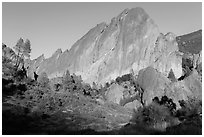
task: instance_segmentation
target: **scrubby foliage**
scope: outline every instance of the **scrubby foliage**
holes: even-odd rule
[[[76,76],[75,74],[71,75],[69,71],[67,70],[65,74],[62,79],[62,83],[57,83],[56,87],[57,85],[62,85],[64,92],[77,93],[82,94],[86,96],[93,97],[91,98],[98,96],[100,94],[99,91],[99,90],[96,84],[95,84],[91,87],[92,86],[88,84],[83,82],[81,78],[81,76]]]
[[[74,93],[72,92],[77,92],[82,93],[82,92],[84,89],[81,77],[79,76],[73,75],[72,76],[68,70],[67,70],[65,74],[62,79],[62,85],[65,92],[70,92]]]
[[[37,80],[39,84],[43,87],[49,87],[49,79],[46,73],[44,72],[40,74]]]
[[[162,97],[160,101],[158,97],[155,97],[153,100],[153,102],[160,104],[158,105],[162,105],[166,107],[167,109],[168,107],[168,109],[171,114],[171,115],[175,115],[176,111],[176,105],[171,98],[169,98],[166,96],[162,96]]]
[[[159,105],[158,103],[154,102],[148,106],[146,106],[137,110],[134,115],[132,121],[136,123],[143,124],[144,124],[148,127],[152,127],[159,126],[159,127],[161,130],[166,128],[166,124],[170,123],[173,119],[173,118],[168,108],[164,105]]]
[[[134,74],[132,73],[128,74],[126,74],[121,76],[120,78],[120,76],[115,79],[116,82],[120,85],[122,82],[129,81],[131,85],[134,85],[136,81],[135,78]]]
[[[27,86],[24,84],[19,84],[13,83],[15,82],[11,79],[2,79],[2,95],[5,96],[11,96],[16,94],[20,94],[25,91],[27,90]]]
[[[186,101],[182,100],[179,101],[181,107],[182,108],[178,110],[176,114],[177,117],[181,120],[189,119],[189,120],[194,117],[200,116],[202,113],[202,101],[195,98],[190,98]]]
[[[180,109],[176,109],[176,105],[171,99],[166,96],[163,96],[160,101],[158,97],[154,98],[152,103],[150,105],[139,108],[134,114],[133,117],[132,122],[137,124],[146,125],[146,127],[150,127],[158,130],[167,129],[168,134],[186,134],[177,131],[177,125],[180,125],[183,129],[182,128],[182,132],[186,132],[184,128],[189,128],[190,124],[190,123],[195,126],[190,127],[193,128],[198,127],[195,131],[196,135],[197,133],[201,134],[200,130],[202,126],[202,121],[201,117],[202,111],[202,103],[200,100],[194,99],[190,99],[186,101],[179,101],[180,103],[181,108]],[[194,134],[194,131],[190,132]]]
[[[70,101],[74,94],[79,94],[92,98],[98,97],[96,96],[99,95],[98,90],[97,88],[91,88],[90,84],[83,83],[80,76],[72,75],[71,75],[68,70],[65,75],[61,78],[60,82],[58,81],[57,83],[53,82],[48,78],[46,73],[41,73],[38,78],[37,81],[26,78],[20,82],[19,81],[19,85],[17,85],[11,80],[4,80],[4,85],[3,89],[5,93],[6,92],[11,93],[8,95],[14,95],[7,99],[7,103],[15,104],[23,107],[28,108],[29,111],[33,113],[46,114],[50,114],[54,113],[59,110],[63,109],[65,104],[70,103]]]

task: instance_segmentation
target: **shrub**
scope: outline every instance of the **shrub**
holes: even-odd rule
[[[83,89],[83,94],[86,95],[91,96],[92,89],[90,85],[88,84],[84,84]]]
[[[6,96],[10,95],[10,96],[15,94],[17,90],[17,88],[15,84],[11,81],[10,80],[2,79],[2,94]]]
[[[178,116],[180,120],[187,119],[198,116],[199,115],[202,113],[202,101],[194,98],[190,98],[186,101],[182,100],[179,101],[181,107],[182,108],[178,110],[176,114],[177,118]]]
[[[119,84],[123,83],[121,82],[129,81],[131,84],[132,86],[135,82],[135,79],[133,75],[133,73],[129,73],[131,74],[126,74],[120,77],[117,77],[115,81]]]
[[[11,96],[17,94],[23,94],[28,88],[27,84],[25,83],[20,82],[16,83],[15,84],[14,80],[10,79],[4,79],[3,77],[2,82],[2,91],[3,95],[7,96]]]
[[[171,114],[171,115],[175,115],[176,111],[176,105],[171,98],[169,98],[165,95],[164,97],[163,95],[160,101],[158,97],[155,97],[153,100],[153,102],[157,103],[161,105],[163,105],[168,108],[168,109]]]
[[[2,71],[3,75],[1,76],[12,77],[13,77],[13,76],[15,72],[15,68],[13,64],[9,62],[2,61]]]
[[[168,121],[168,120],[171,115],[168,109],[168,108],[165,107],[165,106],[157,104],[158,103],[154,103],[150,104],[150,105],[143,108],[140,113],[141,113],[143,114],[138,116],[142,116],[142,121],[146,123],[147,124],[154,124],[164,121]]]
[[[168,107],[164,105],[160,105],[160,104],[156,102],[152,102],[150,105],[138,108],[137,111],[134,112],[133,117],[131,121],[134,123],[145,126],[151,128],[153,128],[159,130],[164,130],[170,125],[175,123],[175,117],[173,117]]]
[[[56,91],[60,91],[62,86],[60,83],[57,83],[53,85],[53,90]]]
[[[73,91],[73,87],[74,87],[73,83],[74,81],[70,74],[68,70],[67,70],[64,76],[63,77],[62,83],[63,85],[63,89],[66,91],[70,91],[68,92]]]
[[[37,80],[39,84],[43,87],[48,87],[49,85],[49,79],[46,73],[44,72],[40,74]]]

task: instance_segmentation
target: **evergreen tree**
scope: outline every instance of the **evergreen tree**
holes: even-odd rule
[[[38,84],[39,82],[41,86],[44,87],[48,87],[49,85],[49,79],[46,73],[44,72],[40,74],[37,80],[38,82]]]
[[[70,74],[69,70],[68,69],[63,77],[62,84],[63,84],[63,88],[66,92],[66,90],[72,91],[73,85],[72,80],[73,80]]]
[[[24,44],[24,40],[21,38],[20,38],[17,43],[14,47],[14,49],[17,55],[16,58],[16,62],[15,66],[17,71],[18,69],[20,64],[21,64],[23,65],[25,57],[29,57],[28,58],[30,57],[31,49],[31,45],[29,40],[27,38]]]

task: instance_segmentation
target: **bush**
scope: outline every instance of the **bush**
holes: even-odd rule
[[[171,114],[171,115],[175,115],[176,111],[176,105],[171,98],[169,98],[165,95],[164,97],[163,95],[160,101],[158,97],[155,97],[153,100],[153,102],[160,104],[158,105],[163,105],[168,108],[168,109]]]
[[[2,79],[2,92],[3,96],[10,96],[16,94],[17,88],[15,84],[14,85],[13,80],[10,80]]]
[[[56,91],[60,91],[62,89],[62,85],[59,83],[57,83],[53,85],[53,90]]]
[[[129,73],[131,74],[126,74],[120,77],[117,77],[115,81],[119,84],[123,83],[121,82],[129,81],[131,85],[135,84],[135,79],[133,73]]]
[[[39,84],[43,87],[48,87],[49,85],[49,79],[46,73],[44,72],[40,74],[37,80]]]
[[[18,82],[22,82],[26,77],[26,74],[24,70],[21,69],[16,71],[15,72],[13,75],[14,79]]]
[[[3,77],[2,82],[2,92],[4,96],[12,96],[16,94],[23,94],[28,88],[28,87],[26,83],[22,83],[20,82],[16,83],[11,79],[4,79]]]
[[[10,77],[14,77],[13,76],[15,72],[15,68],[13,64],[11,63],[6,63],[2,62],[2,71],[3,75],[2,76]]]
[[[176,114],[176,115],[180,120],[192,118],[198,116],[202,113],[202,101],[194,98],[190,98],[186,101],[182,100],[179,101],[181,107],[182,108],[178,110]]]
[[[73,80],[73,76],[72,78],[71,76],[68,70],[67,70],[64,76],[63,77],[62,83],[63,87],[63,88],[65,91],[69,91],[69,92],[73,91],[74,86],[73,82],[74,83],[76,82]]]
[[[27,90],[23,95],[13,96],[13,97],[8,103],[14,104],[28,108],[31,111],[29,112],[36,113],[34,112],[41,114],[51,114],[57,111],[63,107],[64,107],[65,104],[70,101],[70,97],[69,93],[56,93],[47,88],[40,86],[35,86],[37,87],[33,87],[33,89]]]
[[[174,118],[175,108],[173,104],[172,100],[165,97],[162,97],[161,101],[160,99],[159,101],[158,97],[155,97],[150,105],[142,107],[141,107],[136,111],[134,113],[133,117],[131,121],[137,124],[138,124],[151,128],[158,130],[164,131],[168,127],[173,125],[178,124],[178,120],[175,116]]]
[[[141,122],[146,124],[149,125],[153,125],[157,123],[160,123],[164,121],[169,121],[171,119],[171,115],[167,107],[158,104],[153,102],[153,103],[148,106],[143,107],[145,108],[140,108],[135,114],[135,118],[136,118],[135,120],[141,123]]]
[[[179,125],[167,128],[167,130],[166,134],[172,134],[191,135],[189,134],[193,135],[193,134],[197,135],[201,135],[202,133],[202,116],[199,114],[202,114],[202,101],[194,98],[190,98],[186,101],[182,101],[184,100],[179,101],[181,107],[182,108],[177,111],[176,116],[182,122]]]

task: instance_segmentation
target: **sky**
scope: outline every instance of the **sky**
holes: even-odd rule
[[[165,34],[168,32],[172,32],[177,35],[181,35],[189,33],[197,30],[202,29],[202,2],[192,3],[193,2],[187,3],[180,3],[176,2],[172,3],[166,3],[168,2],[160,3],[156,2],[152,3],[145,2],[145,3],[134,2],[134,3],[129,2],[127,3],[123,2],[103,3],[89,3],[91,2],[83,3],[73,3],[69,2],[59,3],[30,3],[32,2],[24,3],[21,2],[17,3],[10,3],[2,2],[2,42],[10,47],[14,47],[20,37],[22,37],[24,40],[29,39],[31,43],[31,59],[36,58],[41,55],[44,54],[46,58],[50,57],[59,47],[64,51],[71,48],[72,45],[83,36],[92,28],[101,22],[105,22],[109,24],[112,18],[116,16],[120,13],[127,8],[142,7],[158,26],[160,31]]]

